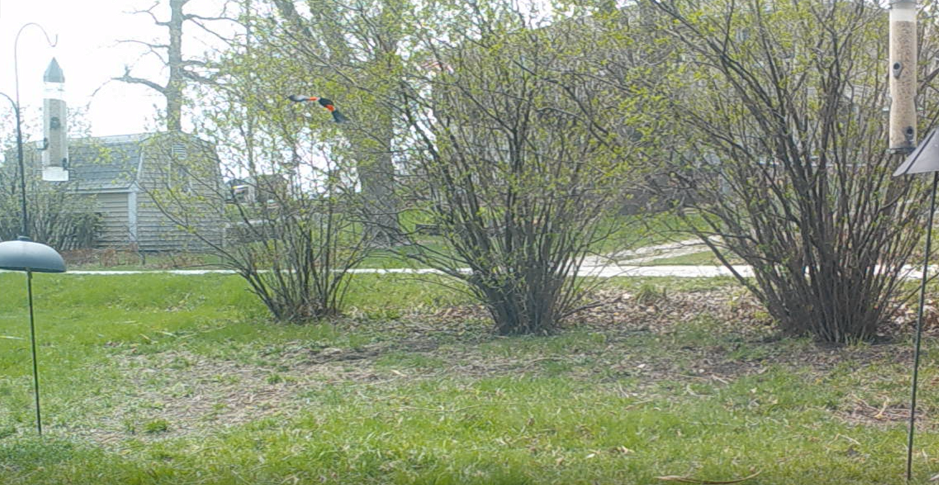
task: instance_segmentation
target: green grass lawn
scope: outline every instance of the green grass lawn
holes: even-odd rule
[[[236,276],[117,276],[35,275],[45,436],[35,437],[23,275],[0,273],[0,484],[309,484],[653,484],[663,475],[727,481],[757,474],[748,484],[885,484],[902,482],[905,454],[905,409],[910,351],[906,334],[878,346],[826,347],[803,340],[777,340],[761,312],[730,280],[612,280],[599,295],[609,301],[578,316],[563,333],[549,337],[500,338],[490,334],[484,312],[464,296],[427,281],[393,275],[357,275],[349,298],[348,318],[317,325],[273,325]],[[922,417],[916,459],[917,484],[939,473],[937,339],[928,338],[922,376]]]

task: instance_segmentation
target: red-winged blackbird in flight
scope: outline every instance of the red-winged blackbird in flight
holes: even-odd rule
[[[298,95],[294,94],[289,96],[289,99],[295,102],[317,102],[332,114],[333,118],[336,123],[343,123],[348,121],[348,119],[336,109],[332,101],[326,98],[311,96]]]

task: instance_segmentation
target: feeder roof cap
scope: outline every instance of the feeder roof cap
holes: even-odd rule
[[[44,74],[43,79],[44,82],[64,83],[65,79],[64,74],[56,59],[53,58],[47,68]]]

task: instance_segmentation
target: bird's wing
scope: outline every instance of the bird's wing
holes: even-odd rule
[[[315,101],[316,100],[320,98],[308,96],[302,95],[294,94],[288,96],[289,99],[295,102]]]

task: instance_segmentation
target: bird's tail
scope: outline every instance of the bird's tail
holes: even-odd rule
[[[342,114],[337,110],[333,110],[332,113],[333,118],[336,123],[344,123],[349,121],[347,117]]]

